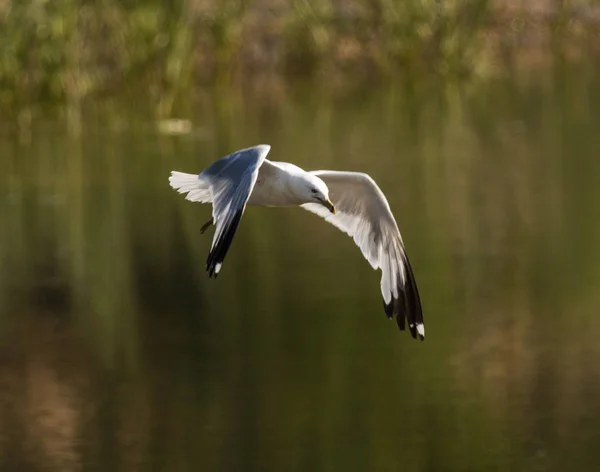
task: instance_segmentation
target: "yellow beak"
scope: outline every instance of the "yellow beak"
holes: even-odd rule
[[[331,213],[336,214],[336,209],[330,199],[329,199],[324,202],[324,206],[325,206],[329,209]]]

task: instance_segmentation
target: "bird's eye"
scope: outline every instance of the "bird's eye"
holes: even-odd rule
[[[318,193],[317,192],[317,189],[313,188],[311,188],[311,192],[314,194]]]

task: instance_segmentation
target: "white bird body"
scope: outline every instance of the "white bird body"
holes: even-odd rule
[[[386,315],[390,318],[395,318],[400,329],[404,331],[406,321],[413,338],[424,339],[424,326],[420,299],[414,275],[406,254],[401,236],[385,195],[370,176],[363,173],[322,170],[308,172],[290,163],[266,160],[270,145],[259,145],[232,153],[218,160],[198,175],[173,171],[169,180],[172,187],[182,193],[187,193],[186,200],[213,204],[213,218],[203,227],[202,232],[213,222],[216,228],[207,262],[208,275],[215,278],[221,269],[225,257],[247,205],[260,206],[300,206],[318,215],[347,234],[351,236],[373,269],[382,269],[381,288]]]
[[[299,167],[289,163],[281,162],[276,162],[265,159],[259,170],[256,183],[246,205],[255,206],[280,207],[291,206],[297,206],[305,202],[301,194],[299,197],[295,184],[297,177],[307,173]]]

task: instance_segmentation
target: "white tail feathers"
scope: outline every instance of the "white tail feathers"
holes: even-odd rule
[[[207,203],[212,201],[212,197],[209,186],[202,180],[200,178],[198,174],[192,174],[175,171],[172,171],[169,180],[171,187],[181,193],[187,193],[186,199],[190,201],[197,202]]]

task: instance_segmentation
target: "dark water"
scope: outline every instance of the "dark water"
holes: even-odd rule
[[[600,459],[600,184],[600,76],[592,66],[511,80],[472,85],[429,84],[381,86],[331,97],[314,88],[275,98],[270,93],[216,92],[189,105],[192,132],[181,136],[164,136],[143,109],[117,104],[82,111],[80,136],[68,132],[64,118],[35,120],[21,134],[4,127],[0,140],[0,471],[400,471],[530,471],[595,470]],[[420,286],[428,339],[417,343],[384,318],[378,278],[350,239],[309,212],[298,209],[248,209],[219,279],[210,281],[203,269],[211,236],[198,234],[210,207],[187,202],[167,185],[170,169],[195,172],[232,150],[264,142],[272,144],[271,157],[309,168],[353,169],[370,173],[385,191],[399,223]]]

